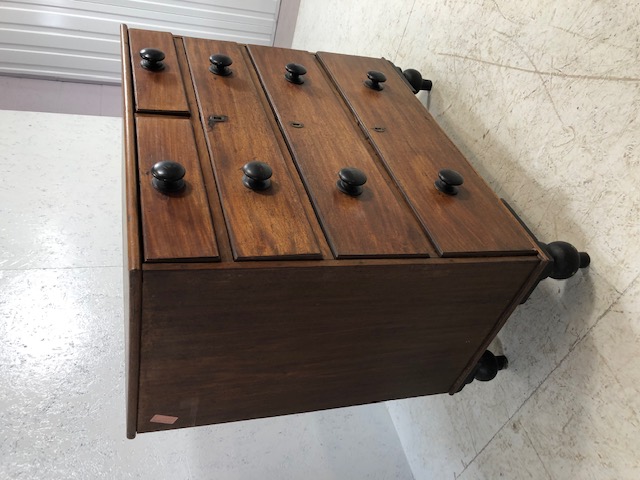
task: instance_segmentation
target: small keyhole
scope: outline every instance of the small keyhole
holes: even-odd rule
[[[226,115],[210,115],[208,119],[208,122],[209,126],[213,126],[216,123],[226,122],[228,118]]]

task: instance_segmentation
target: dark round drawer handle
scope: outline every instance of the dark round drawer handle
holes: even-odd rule
[[[221,76],[228,76],[232,74],[232,70],[228,68],[232,63],[232,59],[228,56],[223,54],[214,54],[209,57],[210,64],[209,71],[214,74]]]
[[[358,196],[362,194],[363,190],[362,186],[366,183],[367,179],[366,175],[359,169],[352,167],[348,167],[340,170],[338,173],[339,180],[337,182],[337,186],[340,191],[351,196]]]
[[[386,82],[386,76],[382,72],[376,71],[369,71],[367,74],[368,81],[367,79],[364,83],[364,85],[373,90],[380,91],[383,89],[382,83]]]
[[[142,57],[141,65],[144,69],[152,71],[162,71],[165,67],[164,63],[161,61],[165,59],[165,54],[161,50],[153,48],[144,48],[139,51],[141,59]]]
[[[159,191],[166,194],[179,192],[185,188],[185,184],[184,177],[186,173],[185,169],[180,163],[171,161],[160,161],[153,165],[151,169],[152,179],[152,185]]]
[[[250,161],[242,167],[243,173],[243,184],[248,188],[254,190],[264,190],[269,188],[271,185],[272,168],[267,164],[259,161]]]
[[[285,66],[286,72],[285,76],[286,80],[292,83],[297,84],[303,84],[305,80],[301,77],[307,73],[306,69],[303,65],[294,63],[290,63]]]
[[[435,185],[437,189],[446,194],[451,195],[455,195],[459,192],[457,187],[463,184],[463,179],[462,175],[457,172],[453,170],[448,169],[444,169],[439,171],[439,179],[435,181]]]

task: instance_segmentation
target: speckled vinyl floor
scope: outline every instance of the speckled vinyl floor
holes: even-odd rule
[[[133,440],[125,439],[124,358],[121,223],[121,119],[115,118],[24,112],[0,111],[0,220],[0,479],[110,479],[133,478],[156,479],[409,479],[413,478],[392,422],[384,404],[142,435]]]
[[[637,1],[587,0],[582,2],[481,0],[388,0],[376,3],[370,0],[302,1],[292,48],[386,57],[402,68],[416,68],[434,82],[430,98],[423,92],[419,95],[441,127],[500,197],[507,199],[542,241],[566,240],[589,252],[592,266],[566,282],[545,280],[526,304],[518,308],[499,334],[503,350],[510,359],[509,368],[487,385],[475,382],[453,397],[435,396],[389,402],[388,407],[416,479],[591,479],[640,479],[640,217],[640,61],[640,11]]]

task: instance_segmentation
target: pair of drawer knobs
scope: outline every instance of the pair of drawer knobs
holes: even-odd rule
[[[164,62],[165,54],[161,50],[153,48],[145,48],[140,50],[141,62],[141,66],[146,69],[152,71],[160,71],[164,69]],[[231,75],[232,71],[229,67],[233,62],[229,56],[222,54],[214,54],[209,57],[211,65],[208,70],[215,75],[223,76],[227,76]],[[284,75],[287,81],[296,84],[304,84],[303,76],[308,72],[302,64],[290,63],[285,66],[286,73]],[[378,91],[383,89],[382,83],[386,82],[386,77],[383,73],[376,71],[369,71],[367,74],[367,80],[363,83],[369,88]]]
[[[185,187],[184,177],[186,173],[186,169],[180,163],[171,161],[160,161],[153,165],[151,169],[152,179],[152,184],[159,192],[167,194],[176,193],[182,191]],[[272,169],[264,162],[253,161],[244,165],[243,170],[244,174],[243,178],[243,182],[246,187],[255,190],[264,190],[269,188],[271,184]]]
[[[162,161],[154,164],[151,170],[153,187],[162,193],[168,194],[182,191],[185,186],[184,177],[187,171],[180,163],[171,161]],[[259,191],[268,189],[271,185],[272,169],[268,164],[258,161],[253,161],[243,165],[243,175],[242,180],[244,185],[251,190]],[[339,170],[338,175],[337,188],[342,192],[351,196],[358,196],[362,194],[367,178],[363,171],[353,167],[349,167]],[[458,172],[447,169],[439,170],[438,179],[434,182],[437,189],[449,195],[455,195],[459,192],[457,187],[463,184],[463,178]]]
[[[208,70],[215,75],[226,76],[230,75],[233,72],[228,67],[233,63],[231,58],[229,56],[222,54],[214,54],[209,57],[211,65]],[[286,80],[295,84],[303,84],[304,82],[303,77],[307,72],[305,67],[299,64],[290,63],[285,66],[286,71],[285,76]]]

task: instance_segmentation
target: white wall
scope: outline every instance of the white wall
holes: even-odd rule
[[[435,83],[430,102],[431,112],[475,167],[522,216],[542,241],[566,240],[591,253],[592,267],[566,282],[546,280],[526,305],[519,308],[500,334],[501,343],[512,364],[492,383],[468,385],[461,394],[391,402],[387,405],[416,478],[565,478],[640,478],[640,394],[640,258],[637,253],[640,234],[640,155],[638,150],[640,102],[640,11],[637,2],[531,0],[527,2],[449,0],[319,2],[302,0],[293,47],[313,51],[322,50],[386,57],[404,68],[418,68]]]
[[[50,0],[44,4],[39,0],[17,0],[0,2],[0,74],[115,84],[120,82],[119,25],[125,23],[134,28],[168,31],[172,34],[273,46],[280,0],[160,0]]]

